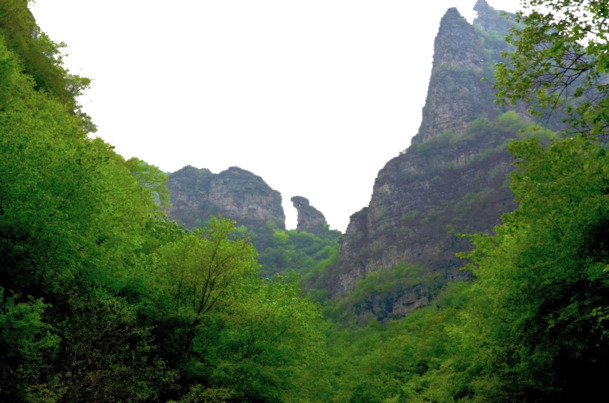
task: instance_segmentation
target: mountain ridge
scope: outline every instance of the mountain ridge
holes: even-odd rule
[[[502,214],[515,208],[512,194],[507,184],[513,158],[506,151],[507,142],[528,126],[528,118],[495,103],[492,82],[495,63],[500,62],[500,53],[508,48],[502,38],[510,24],[501,25],[495,20],[503,17],[483,0],[476,2],[478,18],[470,25],[455,8],[448,9],[442,19],[434,44],[434,60],[420,129],[407,150],[389,161],[378,173],[369,205],[351,216],[349,225],[341,240],[337,263],[326,272],[320,282],[336,297],[344,296],[355,289],[358,282],[373,272],[390,269],[401,262],[422,266],[430,272],[440,274],[439,284],[469,277],[459,269],[464,265],[455,255],[470,248],[469,242],[455,234],[490,231],[499,222]],[[373,312],[379,317],[407,314],[410,310],[426,305],[432,296],[429,287],[417,286],[417,300],[408,299],[410,308],[404,305],[402,296],[413,293],[408,290],[386,297],[382,310]]]

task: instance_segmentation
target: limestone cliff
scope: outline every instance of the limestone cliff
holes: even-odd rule
[[[486,32],[485,27],[502,29],[501,35],[506,34],[509,27],[508,22],[485,2],[481,0],[475,6],[479,13],[474,25],[469,24],[459,13],[456,8],[449,9],[443,17],[434,45],[434,58],[426,102],[422,115],[422,121],[418,134],[413,138],[412,143],[421,143],[448,130],[456,134],[463,134],[468,124],[480,116],[495,117],[499,111],[495,105],[492,84],[481,79],[492,77],[495,64],[498,60],[500,51],[507,50],[507,45],[501,40],[492,44],[493,37],[483,35],[480,31]],[[506,26],[500,26],[496,19],[505,22]]]
[[[206,169],[198,169],[191,166],[187,166],[174,173],[170,174],[168,186],[171,193],[171,202],[173,206],[168,213],[176,220],[191,228],[208,220],[210,215],[220,215],[226,218],[236,221],[238,225],[243,225],[253,229],[264,227],[269,223],[273,223],[279,229],[285,229],[285,216],[282,206],[280,193],[270,188],[263,179],[248,171],[233,166],[217,175]]]
[[[480,13],[472,26],[453,8],[448,10],[442,19],[435,43],[434,63],[420,129],[407,150],[387,163],[378,174],[369,206],[353,215],[341,243],[338,262],[327,274],[323,284],[334,295],[343,295],[354,289],[356,282],[372,272],[389,269],[401,261],[422,265],[432,272],[440,273],[441,281],[448,281],[465,276],[459,269],[463,264],[454,254],[469,248],[468,240],[460,238],[455,234],[489,230],[499,222],[501,214],[514,208],[511,192],[507,185],[507,175],[511,168],[511,158],[505,150],[505,143],[527,124],[514,112],[507,112],[493,103],[492,75],[494,66],[499,60],[499,53],[508,47],[502,39],[508,26],[497,22],[500,15],[483,0],[476,5]],[[419,286],[406,295],[393,295],[393,303],[385,301],[386,309],[403,314],[427,303],[429,297],[427,288]],[[405,309],[403,302],[404,298],[410,300]]]
[[[168,213],[174,220],[191,228],[205,225],[211,215],[219,216],[236,221],[237,225],[247,227],[246,233],[258,252],[258,261],[261,266],[259,275],[271,278],[280,273],[287,272],[305,275],[325,260],[335,251],[340,233],[329,229],[322,213],[310,205],[306,198],[298,196],[291,199],[298,210],[298,227],[296,231],[285,231],[285,219],[280,193],[272,189],[259,177],[248,171],[234,167],[217,174],[205,169],[198,169],[191,166],[187,166],[169,175],[168,185],[172,207]]]
[[[301,196],[295,196],[290,199],[297,211],[297,231],[305,231],[320,236],[324,236],[328,230],[328,226],[324,215],[314,207],[310,205],[309,200]]]
[[[477,17],[475,23],[485,31],[490,32],[507,33],[513,24],[513,15],[511,15],[509,19],[503,15],[508,13],[498,12],[494,9],[484,0],[480,0],[475,4],[474,9],[477,13]]]

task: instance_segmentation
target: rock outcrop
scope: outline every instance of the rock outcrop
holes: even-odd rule
[[[236,221],[237,225],[247,227],[240,229],[240,234],[246,234],[258,252],[258,261],[260,265],[259,275],[270,278],[285,271],[294,272],[304,275],[321,261],[328,258],[341,233],[329,229],[322,213],[310,205],[307,199],[298,195],[291,200],[298,211],[298,231],[285,231],[285,217],[280,193],[272,189],[258,176],[237,167],[215,174],[207,169],[198,169],[191,166],[187,166],[169,175],[170,200],[172,207],[167,213],[177,222],[183,224],[190,228],[204,226],[213,215]]]
[[[221,216],[236,221],[238,225],[243,225],[254,229],[266,227],[268,223],[273,223],[278,229],[285,229],[285,215],[281,204],[282,200],[280,193],[270,188],[261,177],[240,168],[232,167],[218,174],[214,174],[206,169],[198,169],[191,166],[187,166],[174,173],[170,174],[168,186],[171,193],[171,199],[172,207],[168,213],[176,220],[191,228],[205,223],[211,215]]]
[[[406,151],[386,164],[377,176],[369,206],[353,215],[341,242],[338,262],[326,275],[323,284],[334,295],[343,295],[354,289],[357,282],[371,272],[389,269],[401,261],[422,265],[432,272],[440,273],[440,281],[449,281],[466,276],[460,270],[463,264],[454,254],[470,248],[469,242],[456,234],[487,231],[500,222],[500,215],[516,207],[506,181],[513,161],[505,149],[506,140],[516,137],[524,121],[514,112],[508,112],[493,103],[492,79],[494,66],[499,60],[499,53],[508,48],[502,38],[508,25],[501,26],[495,18],[503,18],[484,1],[480,0],[476,6],[479,10],[479,18],[471,25],[453,8],[448,10],[441,22],[435,45],[434,63],[420,130]],[[389,302],[384,298],[382,303],[398,307],[399,313],[404,314],[428,303],[429,292],[423,285],[399,295],[392,295]],[[486,29],[503,31],[489,33]]]
[[[429,291],[427,287],[423,285],[417,285],[403,292],[390,292],[384,295],[376,295],[368,298],[364,304],[356,305],[353,309],[354,315],[363,315],[368,314],[380,321],[389,318],[400,318],[417,309],[428,305],[429,301]]]
[[[422,115],[422,121],[418,134],[413,138],[412,143],[421,143],[448,130],[457,135],[464,133],[468,124],[480,116],[495,117],[499,111],[495,105],[492,84],[481,79],[492,77],[495,64],[498,60],[499,52],[508,48],[503,41],[497,44],[488,43],[490,38],[485,38],[461,16],[456,8],[451,8],[444,14],[434,45],[434,58],[426,102]],[[496,26],[495,18],[508,22],[482,0],[475,5],[482,10],[474,23],[480,27],[487,25]]]
[[[301,196],[295,196],[290,199],[297,211],[297,231],[305,231],[320,236],[324,236],[328,230],[328,225],[324,216],[321,212],[314,207],[310,205],[309,200]]]
[[[513,24],[513,17],[508,19],[500,12],[498,12],[494,9],[484,0],[478,0],[473,9],[477,12],[477,17],[475,23],[483,29],[484,31],[489,32],[507,33]]]

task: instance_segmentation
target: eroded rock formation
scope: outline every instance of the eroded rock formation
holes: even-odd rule
[[[500,221],[501,214],[514,208],[513,198],[506,179],[511,167],[511,157],[505,150],[506,140],[517,136],[519,117],[513,112],[508,113],[493,102],[492,76],[495,63],[499,62],[499,53],[508,47],[501,38],[506,32],[489,32],[484,30],[506,29],[495,18],[503,18],[484,1],[480,0],[476,6],[479,10],[479,18],[471,25],[454,9],[449,9],[443,18],[435,42],[434,63],[420,129],[406,152],[391,160],[378,174],[369,206],[354,214],[340,245],[339,261],[328,273],[324,283],[333,295],[343,295],[354,289],[357,282],[371,272],[389,269],[401,261],[422,265],[432,272],[441,273],[440,281],[449,281],[466,276],[460,270],[464,263],[454,255],[471,247],[467,240],[456,236],[459,232],[468,233],[489,230]],[[399,295],[385,296],[382,302],[403,314],[428,303],[430,293],[423,285]],[[369,309],[376,310],[381,308],[374,304]]]
[[[220,216],[236,221],[238,225],[243,225],[254,229],[265,226],[269,223],[273,223],[278,229],[285,229],[285,216],[282,206],[280,193],[272,189],[258,176],[241,168],[233,167],[218,174],[214,174],[206,169],[198,169],[191,166],[187,166],[170,175],[168,186],[171,193],[171,202],[173,206],[168,213],[176,220],[190,228],[202,224],[209,219],[210,215]]]
[[[297,222],[297,231],[305,231],[322,237],[328,230],[328,226],[324,215],[314,207],[310,205],[309,200],[301,196],[293,196],[291,200],[298,213]]]

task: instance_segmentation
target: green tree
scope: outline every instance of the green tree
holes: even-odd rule
[[[507,400],[535,401],[587,399],[602,395],[602,381],[609,373],[609,354],[604,342],[607,334],[606,313],[609,308],[608,289],[607,181],[609,163],[604,139],[609,125],[607,72],[609,65],[606,42],[608,9],[606,3],[586,0],[523,0],[525,11],[517,16],[521,25],[514,29],[509,39],[515,50],[497,70],[498,97],[514,103],[522,100],[531,104],[532,113],[541,114],[547,111],[564,113],[567,132],[576,136],[571,139],[555,140],[546,149],[534,140],[517,141],[510,146],[518,167],[512,176],[512,188],[519,206],[516,211],[505,216],[494,236],[479,234],[472,238],[477,248],[470,255],[477,280],[475,302],[470,307],[461,340],[477,353],[469,364],[470,375],[476,378],[471,384],[479,396]]]
[[[126,161],[126,166],[137,179],[139,184],[144,187],[149,188],[155,201],[164,212],[171,207],[169,190],[167,188],[169,178],[168,174],[163,172],[158,168],[134,157]]]
[[[252,275],[238,287],[232,290],[231,302],[223,310],[224,325],[219,335],[220,342],[212,356],[218,357],[210,376],[211,384],[228,388],[245,401],[262,401],[275,402],[307,400],[318,401],[328,401],[330,387],[327,376],[324,329],[319,308],[309,300],[300,296],[301,291],[294,279],[277,277],[271,282]]]
[[[188,234],[175,242],[169,243],[161,248],[160,255],[165,271],[157,280],[169,285],[168,293],[171,299],[170,310],[186,319],[188,323],[183,335],[182,352],[186,353],[190,350],[192,342],[203,319],[225,295],[227,289],[245,276],[257,270],[256,252],[251,243],[245,239],[231,239],[230,235],[235,226],[235,222],[212,217],[208,225],[203,230],[195,230],[195,234]]]
[[[61,66],[60,47],[41,34],[27,8],[28,1],[0,1],[0,248],[0,401],[165,401],[176,398],[185,401],[264,400],[287,401],[328,399],[316,390],[315,377],[322,373],[324,339],[318,308],[300,295],[300,290],[290,281],[267,282],[257,277],[256,251],[242,231],[234,231],[234,222],[212,219],[206,228],[191,233],[165,217],[166,176],[153,166],[136,159],[126,161],[101,139],[88,138],[88,126],[75,108],[73,80]]]
[[[609,59],[606,40],[609,29],[607,25],[608,9],[604,1],[578,0],[530,0],[522,2],[524,10],[516,15],[519,22],[507,39],[516,48],[513,52],[504,54],[506,61],[498,65],[496,87],[500,97],[513,103],[522,100],[532,104],[531,111],[539,115],[544,111],[553,110],[565,113],[568,130],[574,133],[605,134],[609,125],[608,100],[609,86],[605,78],[609,68]]]
[[[481,374],[488,379],[498,377],[497,388],[485,391],[489,394],[524,401],[570,400],[602,393],[602,379],[609,375],[609,351],[604,342],[609,330],[605,320],[609,307],[608,247],[609,199],[607,193],[609,170],[609,158],[604,148],[596,143],[582,138],[556,141],[545,150],[536,140],[514,142],[510,148],[518,161],[516,170],[512,177],[512,186],[519,206],[517,210],[503,217],[503,225],[496,227],[496,236],[480,234],[473,237],[476,248],[470,255],[480,294],[470,307],[466,334],[478,341],[476,358],[483,369]]]
[[[2,335],[0,386],[2,400],[12,401],[105,400],[134,400],[151,398],[164,384],[162,363],[151,358],[153,349],[148,330],[139,318],[140,302],[147,291],[138,286],[151,259],[145,255],[163,239],[171,239],[176,229],[163,219],[148,189],[139,185],[122,158],[101,140],[87,138],[87,126],[74,110],[69,96],[64,99],[43,83],[57,79],[61,86],[68,85],[67,72],[54,66],[48,55],[36,55],[42,48],[26,47],[37,40],[30,30],[20,32],[21,22],[37,30],[24,1],[0,2],[0,129],[0,283],[3,293],[0,303]],[[48,62],[53,74],[38,70],[41,76],[38,82],[25,60],[30,50],[34,59]],[[101,358],[93,364],[90,357]]]
[[[39,395],[37,390],[45,378],[44,374],[50,370],[52,361],[57,355],[61,341],[50,324],[44,321],[45,311],[48,307],[41,299],[35,300],[31,299],[19,302],[19,295],[4,295],[4,289],[0,286],[0,354],[2,358],[0,366],[0,398],[7,401],[26,400],[30,397]]]
[[[35,89],[44,91],[56,100],[67,106],[71,113],[79,117],[81,125],[88,131],[96,130],[89,117],[82,110],[76,99],[90,84],[90,79],[70,74],[63,66],[63,55],[61,51],[65,44],[53,42],[45,33],[41,31],[28,7],[31,0],[0,0],[0,33],[3,37],[8,48],[18,56],[23,72],[34,80]]]

